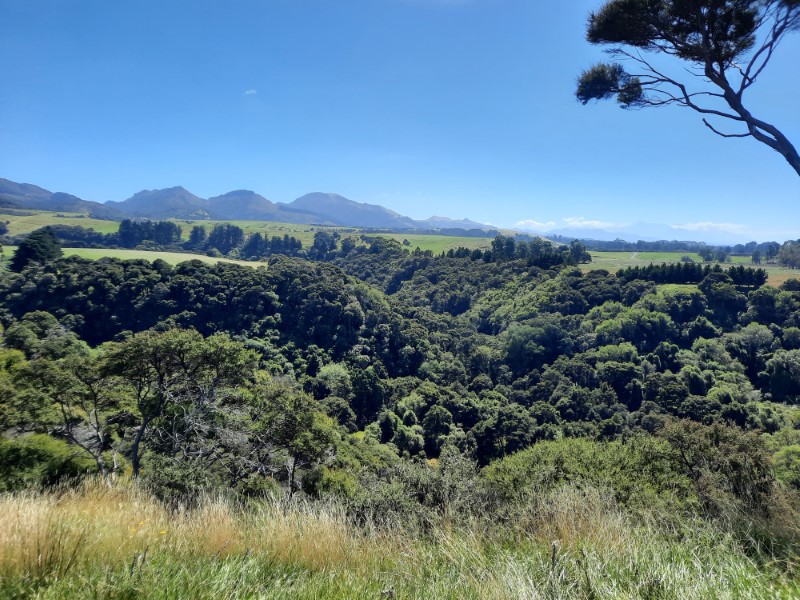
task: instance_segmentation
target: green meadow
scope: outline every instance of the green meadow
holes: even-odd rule
[[[606,270],[612,273],[628,267],[645,266],[650,264],[673,263],[680,262],[682,257],[689,256],[694,262],[702,262],[700,256],[694,253],[678,252],[590,252],[592,259],[592,263],[581,265],[581,269],[585,272],[596,270]],[[784,267],[774,264],[753,265],[749,257],[739,256],[734,256],[730,258],[732,264],[743,264],[747,266],[759,267],[765,269],[769,275],[768,283],[773,286],[777,286],[789,279],[800,278],[798,270]],[[731,264],[722,264],[724,269]]]
[[[296,224],[266,221],[234,220],[230,221],[170,219],[182,228],[182,238],[188,240],[191,228],[199,224],[209,230],[216,224],[228,224],[238,226],[247,234],[261,233],[265,237],[288,235],[300,240],[306,249],[313,244],[314,236],[318,231],[338,232],[344,237],[348,236],[373,235],[394,239],[401,243],[406,239],[410,244],[406,248],[413,250],[418,247],[423,251],[431,251],[436,254],[460,247],[472,249],[490,247],[492,238],[463,237],[431,234],[394,234],[378,233],[356,228]],[[8,213],[0,213],[0,220],[8,222],[10,236],[22,235],[49,225],[60,225],[81,226],[102,233],[114,233],[119,229],[119,223],[115,221],[92,219],[78,214],[41,211],[18,211],[31,214],[12,214]],[[145,256],[136,256],[132,258],[148,258],[150,253]],[[94,255],[86,256],[92,258],[99,258]]]
[[[183,228],[182,237],[187,240],[192,226],[201,225],[210,230],[216,224],[232,224],[244,230],[246,234],[260,233],[266,237],[288,235],[300,240],[306,249],[313,244],[314,236],[318,231],[338,232],[342,237],[353,237],[357,238],[363,235],[384,237],[396,240],[402,244],[406,239],[410,245],[403,245],[412,251],[418,247],[423,251],[431,251],[436,254],[461,247],[472,249],[479,248],[488,248],[491,244],[492,238],[463,237],[431,234],[391,233],[377,233],[367,230],[355,228],[327,226],[294,224],[266,221],[246,221],[242,220],[228,221],[202,221],[172,220]]]
[[[484,249],[491,246],[492,238],[459,237],[429,234],[378,234],[384,237],[394,239],[402,243],[406,240],[410,243],[404,246],[412,250],[418,247],[423,251],[429,250],[436,254],[461,247],[472,249]]]
[[[49,225],[60,225],[79,226],[102,233],[115,233],[119,227],[119,223],[115,221],[94,219],[75,213],[60,213],[44,211],[26,211],[14,211],[0,212],[0,221],[6,222],[9,230],[8,235],[13,236],[25,234]]]
[[[212,257],[201,254],[123,249],[81,248],[62,248],[65,257],[75,256],[91,260],[96,260],[107,257],[128,260],[142,259],[152,261],[160,259],[172,265],[191,260],[198,260],[205,263],[216,264],[220,262],[231,263],[254,267],[263,266],[263,262],[238,260],[221,257]],[[4,260],[8,260],[16,250],[16,246],[5,246],[4,251]]]
[[[288,235],[300,240],[306,248],[313,243],[315,233],[320,230],[341,231],[346,228],[296,224],[266,221],[234,220],[229,221],[217,220],[198,220],[170,219],[182,228],[182,238],[188,240],[191,229],[195,226],[203,226],[210,231],[216,224],[227,224],[239,227],[247,234],[259,233],[267,237]]]

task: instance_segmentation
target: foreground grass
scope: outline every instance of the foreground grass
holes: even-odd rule
[[[334,504],[271,501],[241,508],[219,499],[207,498],[198,509],[170,511],[147,495],[131,488],[95,483],[57,494],[21,494],[0,496],[0,597],[7,598],[491,598],[567,599],[572,598],[797,598],[800,586],[786,566],[759,564],[745,555],[730,538],[701,522],[676,531],[648,517],[635,520],[618,509],[602,492],[565,488],[531,503],[530,509],[504,534],[481,533],[478,527],[441,526],[421,540],[398,524],[395,528],[356,527],[350,524],[342,508]]]

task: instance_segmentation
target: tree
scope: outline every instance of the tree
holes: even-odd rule
[[[610,0],[588,18],[587,39],[592,44],[611,45],[609,52],[613,58],[635,65],[636,70],[630,73],[620,63],[600,63],[583,72],[578,80],[577,97],[584,105],[591,100],[607,99],[615,96],[622,107],[657,107],[671,105],[687,107],[703,115],[703,123],[714,133],[727,138],[751,137],[781,154],[800,176],[800,154],[785,135],[775,126],[754,116],[745,105],[744,95],[762,74],[784,36],[800,27],[800,0]],[[646,57],[644,53],[669,55],[690,64],[689,73],[694,76],[691,85],[667,73],[660,62]],[[739,131],[725,132],[710,122],[709,117],[741,127]]]
[[[205,227],[201,225],[197,225],[192,228],[190,233],[188,245],[192,248],[201,248],[205,243],[207,239],[207,231]]]
[[[800,350],[778,350],[766,364],[766,370],[769,376],[769,389],[772,394],[772,399],[779,402],[789,402],[796,403],[800,396]]]
[[[134,429],[129,453],[134,477],[138,477],[145,448],[153,439],[171,447],[171,453],[195,462],[215,460],[225,452],[225,435],[208,435],[210,422],[221,421],[220,413],[236,403],[235,399],[253,371],[255,363],[255,355],[223,333],[204,339],[196,330],[176,330],[162,332],[146,331],[135,335],[120,343],[112,342],[105,348],[105,373],[118,376],[130,399],[129,403],[138,421]],[[212,444],[203,443],[213,438]]]
[[[701,259],[705,262],[711,262],[714,256],[714,249],[704,246],[699,249],[697,253],[700,255]]]
[[[327,456],[332,454],[338,439],[338,433],[334,422],[321,411],[322,407],[310,396],[298,389],[273,381],[263,381],[254,391],[252,403],[254,407],[254,427],[256,435],[261,435],[264,441],[256,446],[273,445],[287,453],[286,466],[290,497],[298,488],[298,470],[315,466]]]
[[[316,260],[326,260],[330,254],[336,250],[339,236],[338,232],[332,232],[322,230],[316,232],[314,236],[314,241],[309,251],[309,258]]]
[[[577,240],[573,240],[570,245],[569,252],[569,264],[591,263],[591,257],[584,244]]]
[[[62,256],[61,248],[58,240],[50,228],[46,227],[32,233],[20,243],[11,260],[10,268],[15,272],[19,272],[31,262],[43,263]]]
[[[206,248],[209,249],[215,248],[223,254],[227,254],[232,250],[242,245],[245,238],[243,230],[237,226],[226,223],[224,224],[216,224],[209,234],[206,243]]]
[[[780,249],[777,255],[777,259],[779,263],[793,269],[796,268],[800,268],[800,240],[796,241],[787,241]]]
[[[109,475],[109,469],[104,454],[111,446],[114,417],[119,411],[121,395],[115,378],[101,372],[99,356],[74,353],[62,359],[39,358],[28,363],[20,372],[20,379],[42,394],[53,404],[60,418],[55,433],[86,452],[94,460],[101,475],[105,477]],[[116,472],[118,466],[114,450],[111,472]]]

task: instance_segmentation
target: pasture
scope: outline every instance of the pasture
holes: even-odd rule
[[[220,262],[233,263],[252,267],[263,266],[264,263],[253,261],[236,260],[222,257],[212,257],[200,254],[173,252],[152,251],[121,249],[70,248],[63,248],[64,257],[75,256],[91,260],[95,260],[106,257],[117,258],[126,260],[141,259],[152,261],[159,259],[173,265],[191,260],[199,260],[206,263],[215,264]]]
[[[429,234],[378,234],[378,235],[396,240],[402,244],[405,239],[411,244],[404,247],[412,251],[418,247],[423,251],[430,250],[436,255],[449,250],[461,247],[467,248],[471,250],[476,249],[485,249],[491,246],[492,238],[463,237]]]
[[[0,212],[0,221],[6,222],[8,226],[8,236],[27,234],[37,229],[50,225],[59,225],[80,226],[101,233],[113,233],[117,231],[120,225],[116,221],[93,219],[77,213],[58,213],[54,212],[26,210],[27,211],[14,211]]]
[[[403,246],[410,251],[418,247],[423,251],[429,250],[436,254],[460,247],[465,247],[470,249],[487,248],[491,245],[492,238],[463,237],[431,234],[409,233],[376,233],[366,229],[359,228],[296,224],[267,221],[234,220],[233,221],[170,219],[182,228],[182,239],[188,240],[191,229],[198,224],[210,231],[216,224],[229,224],[239,227],[247,234],[259,233],[268,238],[287,235],[300,240],[306,249],[312,246],[315,234],[319,231],[337,232],[343,237],[351,236],[358,238],[363,234],[391,238],[401,243],[407,239],[411,245]],[[117,232],[120,224],[116,221],[92,219],[75,213],[61,213],[31,210],[0,213],[0,221],[8,222],[9,236],[23,235],[49,225],[69,225],[90,228],[99,233],[112,233]]]
[[[647,266],[651,264],[672,263],[679,263],[682,256],[688,256],[697,262],[702,262],[698,254],[680,252],[590,252],[592,259],[592,263],[580,265],[580,268],[585,272],[596,270],[606,270],[612,273],[628,267]],[[741,264],[748,266],[764,268],[768,274],[768,283],[772,286],[777,287],[787,280],[794,278],[800,278],[800,272],[775,264],[769,264],[753,265],[748,257],[734,256],[731,263],[723,263],[721,267],[726,268],[732,265]]]
[[[463,237],[431,234],[399,233],[379,233],[364,229],[349,227],[293,224],[267,221],[246,221],[242,220],[228,221],[202,221],[172,220],[182,227],[182,237],[187,240],[193,225],[203,225],[209,230],[216,224],[232,224],[244,230],[246,234],[252,234],[258,232],[267,237],[288,235],[300,240],[305,248],[309,248],[313,244],[314,236],[318,231],[338,232],[342,237],[351,237],[358,238],[362,235],[383,237],[396,240],[402,244],[405,239],[411,244],[403,247],[409,250],[413,250],[418,247],[423,251],[429,250],[436,254],[460,247],[465,247],[470,249],[481,248],[488,248],[491,244],[492,238]]]
[[[252,267],[265,266],[264,262],[237,260],[221,257],[212,257],[200,254],[122,249],[74,248],[62,248],[64,257],[76,256],[90,260],[96,260],[107,257],[128,260],[141,259],[152,261],[160,259],[172,265],[191,260],[199,260],[204,263],[215,264],[220,262],[233,263]],[[0,261],[8,261],[16,250],[16,246],[4,246],[4,255],[0,255]]]
[[[341,231],[345,228],[296,224],[267,221],[233,220],[229,221],[215,220],[200,220],[170,219],[182,228],[182,238],[188,240],[191,229],[195,226],[204,226],[209,232],[216,224],[227,224],[239,227],[247,234],[261,233],[263,237],[268,237],[288,235],[300,240],[304,247],[310,247],[313,242],[315,233],[320,230]]]

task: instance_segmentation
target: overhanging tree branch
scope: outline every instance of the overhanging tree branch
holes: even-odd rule
[[[742,138],[749,137],[753,134],[749,133],[737,134],[727,134],[716,129],[715,127],[711,125],[707,119],[703,118],[702,120],[706,127],[707,127],[716,134],[722,137],[727,138]]]
[[[800,3],[796,0],[702,0],[690,2],[679,0],[650,0],[643,2],[628,0],[609,0],[589,18],[587,38],[592,44],[613,45],[609,53],[618,59],[638,64],[642,73],[630,73],[617,63],[595,65],[580,76],[576,95],[582,103],[615,97],[623,108],[659,107],[673,104],[686,107],[705,116],[712,116],[743,123],[748,133],[723,133],[703,118],[704,125],[717,135],[728,138],[752,137],[781,154],[800,176],[800,154],[785,135],[774,125],[754,116],[745,106],[743,96],[764,71],[781,41],[788,33],[800,29]],[[684,83],[668,75],[643,56],[644,52],[666,55],[688,62],[698,72],[688,72],[695,78],[705,82],[702,89],[691,89]],[[747,57],[744,67],[737,63]]]

